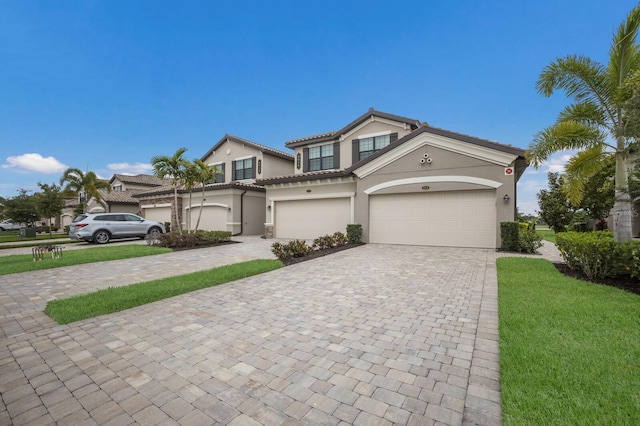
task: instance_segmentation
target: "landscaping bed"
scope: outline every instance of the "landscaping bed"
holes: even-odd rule
[[[564,263],[554,263],[554,265],[558,271],[567,276],[585,281],[614,287],[636,294],[640,295],[640,280],[629,276],[618,277],[614,278],[603,278],[605,279],[591,278],[587,277],[584,273],[570,268]]]
[[[310,260],[328,255],[359,246],[364,245],[364,243],[350,243],[345,245],[329,248],[319,250],[315,250],[306,255],[302,257],[296,257],[283,260],[282,259],[282,263],[286,266]]]

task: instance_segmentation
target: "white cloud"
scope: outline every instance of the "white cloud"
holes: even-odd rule
[[[7,163],[2,165],[2,168],[15,168],[38,172],[51,174],[56,173],[61,173],[69,167],[60,162],[52,156],[44,157],[40,154],[36,153],[27,153],[22,155],[6,157]]]
[[[125,174],[144,174],[150,172],[153,168],[151,164],[145,163],[136,163],[132,164],[126,162],[122,163],[112,163],[107,165],[108,169]]]

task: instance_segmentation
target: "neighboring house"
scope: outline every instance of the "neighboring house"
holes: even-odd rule
[[[285,146],[294,150],[295,163],[288,175],[258,179],[257,184],[265,186],[267,209],[265,232],[268,237],[310,239],[337,231],[345,232],[346,224],[362,224],[364,242],[380,243],[493,248],[500,247],[499,222],[515,220],[516,183],[527,166],[522,149],[433,127],[415,120],[371,109],[340,130],[290,141]]]
[[[266,146],[227,134],[202,156],[201,160],[209,165],[217,167],[220,172],[214,181],[206,185],[203,203],[201,185],[196,185],[193,189],[189,206],[189,192],[184,187],[179,188],[178,210],[183,229],[194,229],[202,206],[202,214],[198,229],[231,231],[234,235],[260,235],[264,233],[264,219],[266,210],[265,187],[255,185],[256,179],[264,179],[289,173],[293,166],[293,156]],[[171,229],[177,229],[171,213],[174,202],[173,188],[170,184],[135,194],[134,198],[139,201],[144,216],[149,219],[164,222],[172,222]]]
[[[137,193],[166,185],[169,181],[165,179],[161,179],[152,175],[142,174],[134,175],[114,174],[109,181],[112,190],[99,189],[100,197],[100,201],[92,197],[87,203],[87,212],[91,213],[112,212],[118,212],[140,214],[141,212],[138,200],[132,197]]]

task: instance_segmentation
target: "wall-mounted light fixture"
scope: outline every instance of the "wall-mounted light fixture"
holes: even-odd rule
[[[271,205],[268,205],[267,208],[269,210],[271,210]]]
[[[509,195],[507,194],[505,194],[503,198],[503,201],[506,203],[508,203],[510,199]]]
[[[231,211],[231,207],[229,207],[226,209],[230,212]]]

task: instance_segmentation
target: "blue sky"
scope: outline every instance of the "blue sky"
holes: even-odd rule
[[[534,84],[542,68],[557,57],[580,53],[606,63],[612,34],[636,2],[623,0],[501,1],[268,1],[245,2],[199,1],[6,1],[0,2],[0,196],[14,197],[19,189],[36,190],[38,182],[57,183],[67,166],[90,170],[107,179],[115,173],[150,173],[149,159],[155,155],[170,155],[184,145],[189,159],[199,158],[226,133],[287,151],[284,141],[340,128],[370,108],[418,119],[437,127],[526,148],[536,132],[551,124],[567,101],[561,94],[546,99],[536,93]],[[561,170],[568,154],[560,153],[538,170],[530,168],[519,183],[519,210],[532,213],[537,209],[535,194],[545,186],[548,170]]]

